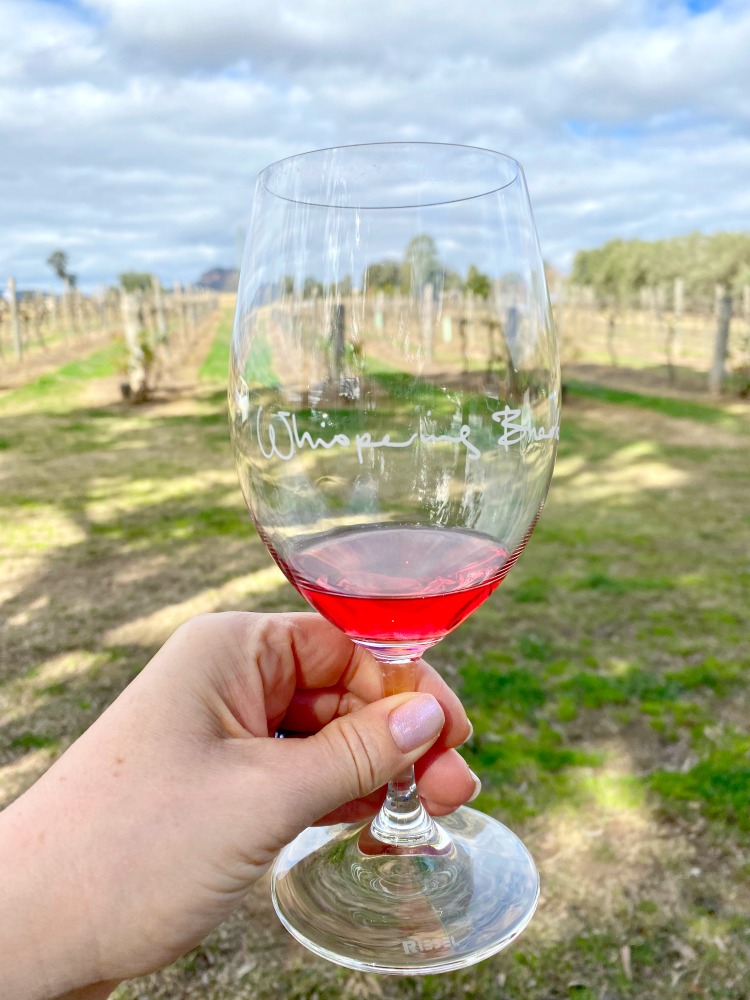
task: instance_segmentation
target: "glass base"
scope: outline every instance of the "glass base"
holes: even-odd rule
[[[273,868],[273,903],[283,924],[297,940],[313,952],[333,962],[359,971],[408,975],[444,972],[472,965],[502,950],[522,932],[534,913],[539,895],[539,876],[533,860],[521,841],[505,826],[482,813],[466,807],[438,821],[438,835],[431,845],[403,849],[377,841],[369,834],[369,825],[309,828],[282,852]]]

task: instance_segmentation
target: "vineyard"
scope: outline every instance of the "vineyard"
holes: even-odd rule
[[[563,367],[577,377],[672,393],[679,391],[697,394],[747,396],[750,391],[750,286],[746,286],[738,308],[720,287],[712,309],[702,300],[688,307],[678,285],[669,299],[662,290],[648,289],[639,303],[601,304],[592,289],[573,286],[563,289],[555,304],[555,310]]]
[[[74,361],[98,345],[115,344],[119,349],[113,353],[113,364],[120,374],[123,394],[136,401],[146,398],[158,382],[167,363],[170,339],[188,340],[207,316],[217,308],[217,297],[202,290],[184,289],[178,285],[167,293],[155,278],[146,289],[129,291],[124,288],[110,288],[92,296],[83,295],[76,289],[67,289],[64,295],[28,293],[18,297],[14,279],[10,278],[7,297],[0,297],[0,391],[22,384],[69,361]]]

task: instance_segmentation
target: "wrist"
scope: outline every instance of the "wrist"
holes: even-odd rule
[[[98,948],[86,903],[86,888],[71,852],[64,808],[51,792],[49,776],[45,777],[0,815],[0,920],[0,996],[29,1000],[48,1000],[65,997],[75,1000],[98,1000],[109,995],[116,983],[103,983],[97,964]]]

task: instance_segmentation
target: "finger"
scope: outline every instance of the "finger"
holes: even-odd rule
[[[481,787],[479,780],[455,750],[436,752],[434,747],[416,765],[418,791],[427,810],[434,816],[446,815],[475,798]],[[353,823],[372,818],[380,808],[385,800],[386,788],[382,787],[370,795],[345,804],[319,820],[319,824]]]
[[[359,676],[363,688],[374,693],[364,699],[370,701],[382,695],[381,671],[378,663],[370,653],[352,642],[346,635],[315,613],[290,613],[270,617],[271,626],[281,631],[280,639],[287,643],[293,655],[296,671],[297,687],[304,689],[316,689],[337,686],[346,673]]]
[[[367,702],[357,694],[339,687],[319,690],[296,690],[283,717],[268,721],[272,728],[282,728],[301,733],[316,732],[336,717],[362,708]],[[438,739],[440,748],[453,747],[463,744],[471,733],[471,725],[459,700],[431,667],[424,663],[420,667],[417,677],[416,690],[433,695],[440,703],[446,718],[446,724]]]
[[[364,702],[372,702],[383,697],[383,673],[381,664],[366,650],[358,646],[318,615],[306,613],[275,615],[277,626],[285,628],[296,666],[298,687],[309,690],[342,685]],[[448,746],[460,745],[469,735],[470,727],[461,703],[438,673],[423,659],[416,664],[415,690],[431,694],[438,699],[446,712],[447,728],[442,737]]]
[[[280,846],[294,838],[301,830],[349,802],[369,796],[412,764],[432,746],[443,727],[445,718],[438,702],[430,694],[401,694],[377,701],[345,716],[336,718],[319,732],[306,739],[250,741],[259,744],[247,750],[254,755],[261,747],[265,760],[264,771],[276,790],[273,800],[266,805],[269,832],[275,829]]]
[[[373,818],[379,811],[385,801],[386,793],[386,785],[368,796],[345,803],[319,819],[314,825],[353,824],[363,822]]]
[[[307,690],[343,686],[364,703],[373,702],[383,697],[383,674],[381,664],[366,650],[354,644],[336,628],[316,614],[299,613],[274,616],[271,626],[282,630],[282,635],[276,638],[287,642],[295,664],[297,688]],[[446,725],[440,739],[443,746],[456,747],[467,740],[471,732],[471,727],[460,701],[433,667],[421,659],[416,665],[415,690],[433,695],[440,703],[446,718]],[[273,677],[267,677],[268,671],[262,661],[259,665],[264,677],[264,686],[267,692],[273,690]],[[278,651],[278,645],[275,641],[272,646]]]
[[[440,703],[446,718],[446,723],[438,741],[440,746],[452,748],[462,745],[468,740],[472,732],[472,727],[464,708],[456,694],[450,688],[434,668],[424,661],[420,661],[418,665],[416,689],[421,692],[432,694]]]
[[[440,738],[441,745],[451,747],[460,745],[467,740],[471,732],[471,727],[461,702],[436,670],[423,659],[415,663],[414,690],[430,694],[439,701],[446,717],[446,724]],[[382,665],[377,664],[377,675],[369,669],[373,663],[370,657],[364,658],[354,657],[350,668],[342,678],[342,684],[364,701],[370,702],[383,697]]]
[[[373,658],[350,641],[344,634],[314,613],[273,615],[236,612],[208,616],[205,627],[213,633],[214,645],[222,645],[215,658],[224,668],[224,697],[231,706],[233,715],[251,732],[257,733],[260,729],[252,713],[259,700],[264,705],[268,731],[282,718],[298,690],[335,688],[344,673],[353,667],[353,660],[361,658],[370,662],[362,665],[377,678],[379,669]],[[252,715],[255,725],[248,725],[245,719]]]
[[[452,749],[440,752],[434,747],[415,765],[419,793],[431,812],[440,809],[440,814],[452,811],[475,797],[481,787],[480,781],[459,753]]]
[[[345,715],[364,707],[365,702],[352,693],[340,687],[317,690],[297,690],[282,718],[275,721],[275,728],[287,729],[297,733],[310,733],[317,732],[339,715]]]

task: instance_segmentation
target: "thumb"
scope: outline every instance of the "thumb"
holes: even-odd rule
[[[440,703],[432,696],[425,693],[411,693],[392,696],[370,704],[354,713],[335,719],[316,734],[304,740],[274,741],[279,817],[284,828],[284,841],[290,840],[305,828],[344,804],[372,793],[418,760],[436,740],[446,722]]]

